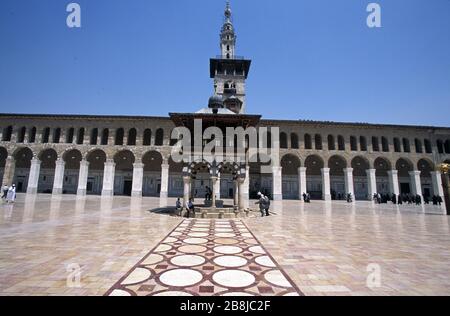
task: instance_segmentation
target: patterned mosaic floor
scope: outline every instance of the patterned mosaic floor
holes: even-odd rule
[[[256,296],[260,295],[269,296],[297,296],[302,294],[289,278],[280,268],[242,221],[238,220],[185,220],[109,290],[105,295],[172,296],[189,296],[193,295],[212,296],[220,295],[229,296]]]

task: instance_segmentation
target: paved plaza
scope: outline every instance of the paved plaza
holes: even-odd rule
[[[85,196],[19,195],[15,205],[0,205],[0,295],[313,295],[450,295],[450,225],[448,216],[424,215],[423,207],[409,206],[374,205],[369,202],[354,203],[313,201],[310,205],[294,201],[273,202],[271,217],[228,220],[185,219],[150,213],[148,210],[175,203],[172,199]],[[437,212],[436,206],[426,206]]]

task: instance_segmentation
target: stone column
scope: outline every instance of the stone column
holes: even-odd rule
[[[15,167],[15,161],[14,157],[10,156],[8,156],[6,160],[4,171],[2,184],[1,185],[5,184],[9,186],[13,184],[14,179]]]
[[[306,172],[306,167],[301,167],[298,169],[299,181],[299,195],[300,201],[303,201],[303,194],[306,193],[307,193]]]
[[[56,195],[58,195],[62,194],[63,190],[64,173],[65,169],[65,161],[62,159],[58,159],[56,162],[54,181],[52,193]]]
[[[212,207],[215,208],[216,206],[216,195],[215,193],[217,189],[217,183],[219,178],[217,177],[211,177],[212,185],[212,190],[213,194],[212,195]]]
[[[35,194],[37,193],[39,178],[41,162],[39,159],[34,158],[31,160],[31,164],[28,182],[27,193],[30,194]]]
[[[183,199],[183,209],[186,209],[186,205],[189,200],[190,196],[191,182],[191,178],[188,176],[184,176],[186,177],[183,177],[184,186]]]
[[[160,198],[167,198],[168,196],[169,175],[169,164],[165,163],[160,167],[162,168],[161,173],[161,187]]]
[[[132,191],[132,197],[142,197],[143,183],[144,164],[142,163],[134,163],[133,166],[133,170]]]
[[[413,171],[409,172],[411,184],[412,184],[412,194],[422,196],[421,180],[420,177],[421,172],[416,170],[417,171]]]
[[[440,171],[434,171],[432,172],[431,173],[432,181],[433,195],[438,196],[439,196],[444,199],[444,195],[442,179],[442,175]]]
[[[217,178],[217,183],[215,189],[214,191],[213,189],[213,191],[215,195],[217,200],[220,200],[221,196],[221,178],[219,175]]]
[[[245,202],[244,185],[244,179],[240,178],[238,181],[238,185],[239,199],[238,204],[240,212],[241,210],[242,212],[245,208]]]
[[[321,168],[322,178],[322,197],[324,201],[331,201],[331,194],[330,175],[330,168],[323,168],[322,170]]]
[[[354,189],[353,168],[345,168],[344,171],[345,188],[346,192],[345,193],[346,195],[350,193],[354,202],[355,198]]]
[[[104,164],[103,184],[102,195],[103,196],[113,196],[114,194],[114,188],[115,168],[115,164],[114,160],[108,158]]]
[[[369,200],[373,200],[373,197],[375,193],[377,193],[376,173],[376,169],[369,169],[367,170],[366,170],[368,186],[368,198]]]
[[[234,180],[233,183],[234,181],[234,199],[233,204],[238,207],[239,205],[239,184],[238,180]]]
[[[273,199],[274,201],[278,201],[282,200],[282,167],[277,166],[273,166],[272,168],[273,184]]]
[[[87,184],[89,168],[89,162],[83,159],[80,163],[80,168],[79,173],[78,184],[77,195],[84,196],[86,195],[87,191]]]
[[[389,180],[389,187],[391,194],[393,194],[397,196],[400,194],[399,185],[398,174],[398,170],[390,170],[389,172],[388,170]]]
[[[244,199],[243,204],[245,209],[248,209],[249,207],[249,195],[250,177],[250,168],[248,165],[246,168],[246,175],[243,183],[242,190],[242,195]],[[239,192],[241,192],[241,188],[239,188]]]

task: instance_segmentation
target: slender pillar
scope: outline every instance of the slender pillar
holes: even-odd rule
[[[273,184],[273,199],[274,201],[278,201],[282,200],[282,167],[277,166],[273,166],[272,168]]]
[[[442,181],[442,175],[440,171],[435,171],[431,172],[432,181],[433,195],[438,196],[439,196],[442,198],[444,198],[443,184]]]
[[[422,196],[421,180],[420,177],[421,172],[419,171],[413,171],[409,172],[411,184],[412,184],[412,194]]]
[[[242,212],[245,208],[245,202],[244,185],[244,179],[240,178],[238,181],[238,185],[239,199],[238,204],[240,212],[241,210]]]
[[[132,197],[142,197],[143,183],[144,164],[142,163],[134,163],[133,166],[133,170],[132,191]]]
[[[169,175],[169,164],[165,163],[167,164],[162,164],[161,177],[161,187],[160,198],[166,198],[168,197],[168,193]]]
[[[306,172],[306,167],[301,167],[298,169],[299,181],[299,197],[300,201],[303,201],[303,194],[306,193],[307,193]]]
[[[78,180],[78,184],[77,195],[81,196],[85,196],[87,192],[87,184],[89,168],[89,162],[83,159],[80,163],[80,167]]]
[[[345,193],[346,195],[350,193],[354,202],[355,198],[354,189],[353,168],[345,168],[344,171],[345,188],[346,192]]]
[[[250,177],[250,168],[248,165],[246,168],[246,174],[242,187],[239,190],[240,193],[242,188],[243,204],[245,209],[249,209],[249,195]]]
[[[367,170],[366,170],[368,186],[368,199],[371,200],[373,199],[374,194],[378,193],[377,192],[376,173],[376,169],[369,169]]]
[[[215,189],[215,191],[213,191],[215,195],[217,200],[220,200],[221,196],[221,178],[219,175],[217,178],[217,183]]]
[[[65,167],[65,161],[62,159],[58,159],[56,162],[55,172],[53,188],[52,193],[56,195],[58,195],[62,194],[63,190],[63,186]]]
[[[321,168],[322,178],[322,188],[323,192],[322,193],[322,197],[324,201],[331,201],[331,194],[330,175],[330,168],[323,168],[322,170]]]
[[[238,207],[239,205],[239,183],[237,179],[233,181],[234,183],[234,200],[233,202],[234,206]]]
[[[191,180],[192,179],[188,176],[184,177],[183,178],[184,185],[183,200],[183,209],[186,209],[186,205],[189,200],[190,196]]]
[[[15,167],[15,161],[14,157],[10,156],[8,156],[6,160],[4,171],[2,184],[5,184],[9,186],[13,184],[14,179]]]
[[[391,194],[393,194],[397,196],[400,194],[399,185],[398,174],[398,170],[390,170],[389,172],[388,170],[389,180],[389,187]]]
[[[211,177],[212,185],[212,190],[213,194],[212,195],[212,207],[215,208],[216,206],[216,195],[215,193],[217,189],[218,177]]]
[[[102,192],[102,196],[113,196],[114,194],[114,188],[115,168],[115,162],[111,159],[107,159],[105,163],[104,164],[103,187]]]
[[[39,178],[41,162],[39,159],[34,158],[31,160],[31,164],[28,182],[27,193],[30,194],[35,194],[37,193]]]

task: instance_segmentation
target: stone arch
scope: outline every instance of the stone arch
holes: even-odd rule
[[[2,137],[2,141],[8,142],[11,141],[13,130],[13,126],[8,126],[3,129]]]
[[[345,140],[343,136],[341,135],[339,135],[338,138],[338,150],[341,151],[345,151]]]
[[[301,162],[299,158],[295,155],[291,154],[287,154],[282,157],[281,161],[282,173],[282,189],[283,199],[300,199],[299,192],[299,185],[300,185],[299,181],[298,170],[301,166]]]
[[[136,144],[137,136],[137,132],[136,128],[131,128],[128,132],[127,145],[130,146],[135,146]]]
[[[88,171],[87,194],[100,195],[102,191],[103,187],[103,180],[104,166],[107,159],[107,154],[101,149],[97,148],[93,148],[85,154],[86,160],[89,164]]]
[[[151,141],[152,133],[151,129],[145,129],[143,136],[143,146],[149,146],[151,145]]]
[[[344,174],[344,169],[347,168],[347,161],[344,156],[338,155],[332,155],[328,160],[328,166],[330,170],[330,180],[331,198],[334,200],[340,200],[345,199],[346,194]]]
[[[73,194],[77,193],[79,173],[80,167],[80,163],[83,158],[82,154],[79,150],[75,149],[69,149],[62,154],[62,158],[65,162],[64,174],[63,185],[63,193]]]
[[[318,155],[309,155],[305,160],[304,164],[306,168],[307,187],[307,191],[311,196],[312,199],[322,199],[323,186],[322,179],[322,173],[321,169],[325,168],[325,163],[323,159]]]
[[[20,147],[15,149],[12,155],[15,160],[15,167],[13,181],[16,185],[16,192],[26,192],[28,184],[28,181],[31,164],[31,161],[34,157],[34,153],[30,148],[24,147]]]
[[[142,158],[142,162],[144,165],[143,188],[143,196],[148,196],[159,197],[161,190],[161,166],[163,163],[163,157],[160,152],[156,151],[149,151],[144,154]]]
[[[47,148],[42,150],[38,155],[39,160],[41,161],[39,179],[38,184],[38,188],[37,193],[44,193],[48,194],[52,193],[55,173],[56,163],[57,158],[58,160],[58,155],[57,151],[51,148]]]
[[[118,146],[123,146],[124,142],[124,130],[123,128],[119,128],[116,130],[115,139],[115,145]]]
[[[374,160],[373,165],[376,172],[377,192],[381,194],[390,194],[389,179],[389,174],[388,172],[392,170],[392,165],[388,158],[382,157],[378,157]]]
[[[134,169],[133,165],[136,159],[134,153],[130,150],[123,150],[116,152],[113,159],[115,163],[114,193],[116,195],[131,196],[132,192],[133,170]]]
[[[8,153],[7,149],[3,147],[0,147],[0,179],[6,180],[4,178],[5,173],[6,159],[7,159],[9,154]],[[0,183],[1,186],[4,183]],[[5,184],[9,185],[8,183]]]
[[[297,134],[295,133],[291,133],[290,139],[291,141],[291,148],[294,149],[299,149],[299,138]]]
[[[265,155],[259,154],[257,161],[251,162],[249,163],[250,187],[250,198],[253,199],[257,198],[257,193],[260,192],[272,198],[273,190],[273,180],[272,173],[270,173],[271,167],[270,157]]]
[[[432,182],[431,173],[435,170],[435,166],[433,162],[427,158],[423,158],[418,161],[417,165],[417,169],[421,172],[420,176],[421,180],[421,186],[422,192],[421,192],[423,197],[426,198],[430,199],[433,194]]]
[[[164,144],[164,131],[162,128],[158,128],[155,135],[155,146],[163,146]]]
[[[281,132],[280,135],[280,148],[282,149],[286,149],[288,148],[288,144],[287,135],[285,132]]]
[[[405,158],[399,158],[396,163],[396,168],[398,172],[400,191],[401,194],[408,194],[412,192],[412,188],[410,178],[409,172],[413,171],[414,169],[414,165],[409,159]]]
[[[330,134],[327,139],[328,145],[328,149],[329,151],[333,151],[336,150],[336,145],[335,138],[334,136]]]
[[[355,199],[360,200],[367,200],[369,192],[368,189],[367,173],[366,170],[370,169],[370,161],[366,158],[362,156],[355,156],[351,161],[351,167],[353,168],[354,190]]]
[[[17,134],[17,143],[24,143],[25,139],[25,137],[27,129],[26,127],[22,127],[18,129]]]
[[[304,137],[304,146],[306,150],[311,150],[312,148],[312,139],[310,134],[305,134]]]

